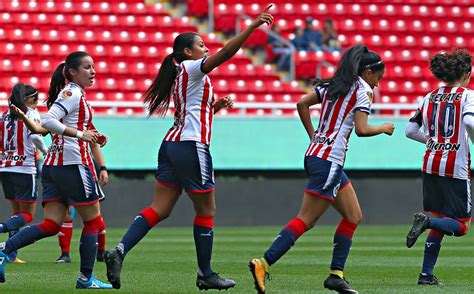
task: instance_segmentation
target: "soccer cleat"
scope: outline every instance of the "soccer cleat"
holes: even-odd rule
[[[104,262],[105,252],[104,250],[98,250],[97,253],[96,258],[97,262]]]
[[[71,263],[71,259],[69,255],[69,253],[62,253],[60,257],[54,262],[58,264],[65,263]]]
[[[259,294],[261,293],[265,293],[266,287],[265,282],[266,284],[266,279],[270,277],[269,273],[266,270],[260,259],[252,259],[249,263],[249,267],[253,277],[254,281],[255,288]]]
[[[87,280],[86,280],[81,277],[78,278],[76,284],[76,289],[112,289],[112,285],[101,281],[96,278],[97,277],[92,276]]]
[[[224,278],[219,276],[218,273],[212,273],[212,274],[206,277],[199,276],[199,273],[197,276],[196,282],[196,286],[201,290],[217,289],[218,290],[226,290],[235,286],[235,281],[230,279]]]
[[[2,251],[0,251],[0,283],[4,283],[5,281],[5,271],[6,265],[9,261],[8,255],[6,254]]]
[[[330,274],[326,279],[324,282],[324,288],[335,291],[339,293],[348,294],[358,294],[358,292],[349,286],[349,282],[344,279],[339,277],[338,275]]]
[[[109,250],[105,251],[105,261],[107,272],[107,276],[108,280],[112,285],[112,287],[116,289],[120,289],[121,285],[120,280],[120,276],[123,260],[120,254],[117,250],[118,249],[111,249],[113,250]]]
[[[13,260],[13,264],[26,264],[26,261],[23,260],[17,257]]]
[[[422,212],[421,212],[414,214],[414,220],[412,228],[411,228],[406,237],[406,245],[409,249],[410,248],[414,245],[420,235],[427,229],[429,225],[430,219],[427,215]]]
[[[417,285],[442,285],[444,284],[440,283],[436,276],[432,275],[428,275],[426,274],[420,273]]]

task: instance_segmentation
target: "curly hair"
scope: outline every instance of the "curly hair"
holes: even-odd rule
[[[444,82],[448,83],[458,81],[467,73],[471,73],[471,57],[468,51],[461,49],[457,49],[449,53],[444,51],[437,54],[431,57],[430,62],[430,69],[434,76],[438,79]]]

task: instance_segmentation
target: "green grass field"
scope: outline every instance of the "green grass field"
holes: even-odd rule
[[[422,258],[424,234],[414,248],[408,250],[404,244],[404,238],[409,226],[362,226],[357,230],[345,273],[352,286],[362,293],[468,293],[474,291],[472,280],[474,272],[474,244],[472,234],[462,238],[446,237],[435,273],[445,286],[415,286],[420,269]],[[196,262],[191,227],[187,228],[156,228],[127,256],[122,273],[122,288],[119,292],[128,293],[199,293],[195,286]],[[334,226],[324,226],[315,228],[302,237],[293,248],[271,269],[272,279],[268,284],[267,293],[331,293],[323,289],[322,282],[328,274],[328,267],[331,257]],[[59,254],[56,237],[43,240],[21,251],[20,256],[29,263],[22,265],[7,265],[7,282],[0,285],[0,293],[68,293],[73,291],[79,268],[78,241],[80,230],[76,228],[72,246],[73,263],[58,265],[52,263]],[[216,236],[214,247],[213,266],[214,270],[236,280],[237,286],[230,291],[234,293],[253,293],[253,282],[247,265],[249,258],[261,256],[279,231],[280,227],[264,227],[236,228],[220,227],[215,230]],[[107,245],[115,246],[125,229],[109,229]],[[105,280],[105,265],[99,262],[95,269],[95,275]]]

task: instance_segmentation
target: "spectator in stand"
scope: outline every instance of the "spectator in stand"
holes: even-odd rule
[[[338,42],[337,33],[334,27],[333,21],[330,19],[326,19],[324,22],[322,32],[322,47],[323,51],[331,52],[334,51],[339,51],[341,50],[341,46],[339,40]]]
[[[294,30],[294,36],[292,40],[291,41],[294,46],[295,46],[296,50],[301,51],[307,51],[308,49],[308,43],[304,37],[302,28],[296,27]]]
[[[289,66],[290,55],[291,53],[290,48],[288,47],[282,42],[276,38],[269,34],[268,37],[268,42],[272,47],[272,53],[278,57],[277,66],[277,70],[280,71],[284,71],[288,70]],[[277,24],[273,24],[272,31],[277,34],[281,36],[280,33],[280,29]]]
[[[320,51],[322,46],[321,35],[319,31],[314,28],[313,23],[313,18],[309,16],[309,17],[306,18],[305,24],[305,28],[303,32],[303,37],[306,41],[308,43],[308,47],[307,51]]]

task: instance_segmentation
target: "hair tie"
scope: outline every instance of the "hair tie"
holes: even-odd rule
[[[66,85],[69,81],[67,77],[66,76],[66,64],[64,64],[64,66],[62,70],[62,74],[65,80]]]
[[[381,59],[380,61],[370,64],[363,66],[364,69],[372,68],[372,67],[383,64],[383,62]]]

